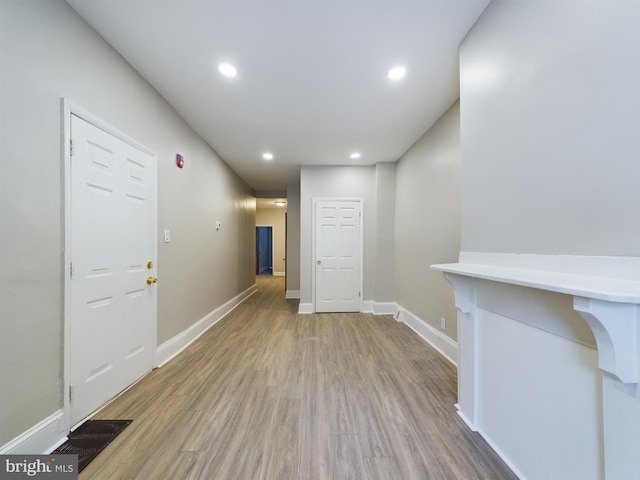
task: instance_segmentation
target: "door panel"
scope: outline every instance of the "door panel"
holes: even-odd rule
[[[70,379],[73,390],[71,406],[71,422],[76,423],[153,368],[156,293],[155,285],[147,285],[146,278],[155,274],[155,200],[156,191],[155,158],[79,118],[71,115],[71,136],[73,144],[71,163],[70,245],[73,274],[70,281]],[[146,267],[150,260],[154,266],[151,270]]]
[[[361,229],[360,224],[361,206],[359,201],[343,201],[324,200],[316,202],[315,215],[315,281],[315,312],[355,312],[360,311],[361,299]]]

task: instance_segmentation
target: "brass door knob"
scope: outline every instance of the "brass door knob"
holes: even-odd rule
[[[147,277],[146,283],[149,285],[151,285],[157,283],[158,279],[154,277]]]
[[[316,263],[319,265],[322,263],[321,260],[317,260]]]

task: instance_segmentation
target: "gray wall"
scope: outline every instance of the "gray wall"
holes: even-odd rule
[[[375,186],[375,167],[371,166],[335,167],[331,166],[301,166],[300,248],[300,303],[312,303],[312,254],[312,198],[363,198],[363,211],[364,261],[363,265],[364,285],[363,300],[373,299],[375,283],[376,231],[375,221],[376,217]]]
[[[376,188],[376,229],[377,245],[375,279],[375,288],[373,299],[377,302],[394,302],[394,298],[395,236],[394,226],[395,222],[396,176],[396,163],[380,163],[375,166],[376,174],[375,184]]]
[[[286,290],[289,291],[299,292],[300,288],[300,183],[287,185],[287,234],[286,255],[287,263]]]
[[[457,262],[460,246],[460,149],[459,104],[457,101],[434,125],[398,162],[396,176],[395,251],[395,302],[436,328],[440,329],[440,317],[447,319],[446,334],[455,340],[457,336],[456,317],[452,290],[441,273],[429,269],[430,264]]]
[[[312,275],[314,271],[312,253],[312,202],[314,198],[363,198],[363,241],[364,245],[363,258],[363,301],[388,302],[393,301],[394,252],[395,180],[395,163],[381,163],[373,166],[301,166],[300,201],[300,278],[301,303],[311,304],[312,300]]]
[[[159,173],[159,230],[171,229],[171,244],[159,244],[158,279],[158,343],[163,343],[254,283],[255,201],[247,187],[194,132],[174,110],[62,0],[1,0],[0,5],[0,63],[2,70],[0,89],[0,295],[0,406],[0,446],[61,408],[63,404],[63,203],[60,97],[66,97],[158,153]],[[187,164],[182,171],[173,166],[177,152],[184,154]],[[222,231],[215,232],[216,219],[223,223]]]
[[[461,81],[461,133],[463,169],[462,226],[462,251],[625,256],[640,256],[640,90],[640,54],[640,3],[622,0],[581,2],[493,0],[467,36],[460,49]]]

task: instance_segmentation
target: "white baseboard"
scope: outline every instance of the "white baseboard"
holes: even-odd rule
[[[422,338],[430,344],[452,363],[457,366],[457,343],[449,337],[410,312],[399,306],[399,313],[396,319],[406,324]]]
[[[165,342],[157,348],[157,366],[161,367],[186,348],[197,339],[212,326],[225,316],[256,291],[256,286],[255,284],[211,312],[184,331]]]
[[[461,410],[459,404],[457,403],[456,402],[455,407],[456,407],[458,416],[460,417],[470,430],[475,432],[477,431],[477,427],[467,418]]]
[[[373,313],[374,304],[374,300],[363,300],[361,304],[361,313]]]
[[[314,313],[313,307],[313,303],[304,303],[300,302],[299,307],[298,313],[301,314],[310,314]]]
[[[300,290],[286,290],[285,294],[285,298],[288,299],[299,299],[300,297]]]
[[[391,315],[395,316],[398,311],[398,307],[396,303],[392,302],[375,302],[373,310],[374,315]]]
[[[397,304],[393,302],[378,302],[371,300],[366,300],[362,302],[361,309],[361,313],[371,313],[375,315],[396,315],[398,308]]]
[[[371,313],[375,315],[391,315],[396,316],[398,311],[398,305],[392,302],[377,302],[370,300],[366,300],[361,303],[361,313]],[[309,314],[314,313],[313,304],[309,303],[300,303],[298,314]],[[288,290],[284,298],[300,298],[300,291],[292,291],[298,296],[294,297],[289,297],[289,292]]]
[[[58,411],[46,418],[6,444],[0,447],[0,454],[48,454],[67,440],[67,430],[65,417],[63,409]]]
[[[275,272],[274,270],[273,275],[274,276],[279,277],[283,277],[287,274],[284,272]]]

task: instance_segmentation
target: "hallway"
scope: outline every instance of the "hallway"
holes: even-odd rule
[[[357,479],[504,480],[516,478],[479,435],[469,431],[456,414],[456,369],[404,325],[390,317],[359,314],[297,315],[297,301],[284,300],[284,277],[258,276],[258,291],[164,367],[157,369],[102,410],[93,418],[134,419],[131,425],[81,473],[80,479],[133,479],[292,480]]]

